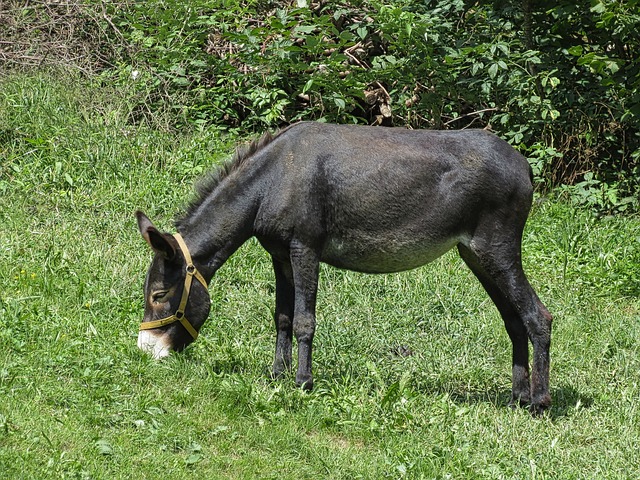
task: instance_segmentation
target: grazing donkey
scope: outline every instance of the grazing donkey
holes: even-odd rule
[[[277,377],[292,366],[292,335],[296,337],[298,348],[296,383],[306,389],[312,389],[312,345],[316,324],[315,315],[319,262],[354,271],[373,273],[397,272],[427,264],[456,245],[463,260],[475,274],[499,310],[512,343],[512,404],[527,404],[536,414],[549,407],[549,354],[552,317],[529,284],[521,263],[521,237],[532,201],[531,172],[527,160],[505,142],[487,131],[415,131],[405,129],[302,122],[289,127],[274,136],[266,135],[213,174],[202,187],[199,195],[176,224],[179,235],[160,233],[143,213],[136,212],[140,233],[156,253],[145,280],[145,310],[137,345],[158,359],[193,342],[211,309],[207,285],[221,265],[253,235],[272,256],[276,284],[275,307],[276,345],[272,376]],[[533,344],[532,374],[530,380],[528,342]]]

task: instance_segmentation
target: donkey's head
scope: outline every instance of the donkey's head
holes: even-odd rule
[[[155,253],[146,277],[144,287],[145,303],[144,318],[139,330],[138,347],[153,355],[154,359],[168,356],[171,350],[180,351],[198,337],[198,331],[208,317],[210,306],[210,299],[205,280],[193,264],[187,247],[180,235],[173,236],[159,231],[141,211],[136,213],[140,233]]]

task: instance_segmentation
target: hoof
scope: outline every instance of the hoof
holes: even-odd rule
[[[313,380],[312,376],[307,378],[296,378],[296,385],[304,391],[311,391],[313,388]]]
[[[549,408],[549,406],[541,405],[535,405],[533,404],[529,406],[529,410],[532,416],[537,417],[541,417]]]
[[[540,400],[532,402],[529,408],[532,415],[538,417],[543,415],[545,411],[549,410],[551,406],[551,399],[549,395],[546,395]]]

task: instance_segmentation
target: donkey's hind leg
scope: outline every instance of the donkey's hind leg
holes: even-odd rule
[[[530,387],[528,357],[529,356],[527,331],[519,315],[512,305],[481,266],[475,254],[466,247],[459,245],[458,249],[461,257],[479,280],[496,306],[503,319],[506,329],[512,343],[512,393],[509,405],[525,404],[530,404]]]
[[[491,224],[487,236],[482,236],[480,228],[468,246],[459,245],[458,249],[463,259],[479,279],[496,305],[503,319],[513,346],[512,383],[512,403],[521,403],[530,404],[533,413],[540,413],[551,405],[549,389],[549,354],[551,334],[551,316],[530,285],[522,268],[520,253],[520,231],[511,238],[496,238],[498,232],[506,231]],[[533,346],[533,357],[530,384],[529,388],[528,350],[527,336]]]

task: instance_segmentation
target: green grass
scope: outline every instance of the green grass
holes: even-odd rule
[[[536,289],[555,317],[551,377],[554,407],[541,419],[505,407],[510,391],[510,345],[499,316],[473,276],[453,253],[415,271],[391,275],[371,276],[322,268],[314,365],[316,388],[308,395],[296,389],[292,378],[274,384],[267,377],[274,349],[272,272],[267,254],[252,240],[219,271],[211,285],[212,313],[198,341],[183,353],[155,363],[134,346],[142,313],[142,282],[151,256],[135,227],[133,212],[140,207],[166,228],[192,191],[193,180],[232,151],[232,141],[213,132],[177,134],[156,125],[131,127],[126,95],[73,80],[31,75],[0,80],[0,470],[2,478],[296,478],[520,478],[640,478],[640,407],[640,220],[636,217],[598,217],[558,201],[538,199],[524,236],[525,266]],[[410,348],[412,356],[397,354]]]

